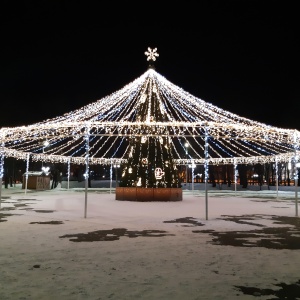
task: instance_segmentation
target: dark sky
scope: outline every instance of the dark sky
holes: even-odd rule
[[[298,10],[294,1],[239,0],[205,1],[183,1],[177,4],[173,1],[166,4],[162,1],[137,1],[133,6],[132,1],[69,1],[64,0],[14,1],[2,1],[0,12],[0,95],[1,99],[0,116],[0,127],[28,125],[32,123],[55,117],[93,102],[118,90],[141,75],[147,70],[148,64],[144,53],[148,47],[156,48],[160,56],[156,62],[156,71],[175,84],[199,98],[244,117],[283,128],[300,129],[299,22]]]

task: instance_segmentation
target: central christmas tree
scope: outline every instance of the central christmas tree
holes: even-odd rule
[[[135,123],[128,141],[129,145],[127,153],[127,163],[122,166],[122,176],[120,182],[120,187],[166,188],[181,188],[177,168],[173,161],[172,146],[172,139],[163,123],[169,121],[162,102],[157,92],[157,88],[153,78],[149,77],[141,89],[142,93],[136,106],[134,119],[130,120]],[[149,68],[154,68],[153,62],[158,55],[156,49],[152,50],[148,48],[149,51],[145,53],[150,61]]]

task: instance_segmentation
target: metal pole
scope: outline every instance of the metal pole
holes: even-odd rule
[[[188,191],[188,166],[186,163],[186,188]]]
[[[111,195],[112,185],[112,162],[111,160],[110,171],[110,193]]]
[[[188,148],[189,144],[187,143],[185,143],[186,153],[185,151],[186,157],[186,190],[188,190]]]
[[[67,189],[69,189],[70,174],[70,157],[68,160],[68,165],[67,178],[68,178],[67,185]]]
[[[89,171],[89,129],[87,126],[86,130],[86,134],[85,138],[86,142],[86,152],[85,161],[86,165],[85,176],[85,205],[84,214],[84,218],[86,218],[87,214],[87,193],[88,189]]]
[[[0,159],[0,209],[1,207],[1,199],[2,189],[2,185],[3,181],[2,181],[4,173],[4,144],[3,142],[1,146]]]
[[[25,180],[25,194],[27,193],[28,181],[29,166],[29,162],[30,156],[31,155],[27,154],[26,169],[26,171],[25,175],[26,173]]]
[[[235,189],[235,193],[236,195],[237,187],[237,167],[235,159],[234,161],[234,179]]]
[[[192,162],[192,190],[194,194],[194,162]]]
[[[276,194],[277,196],[276,196],[278,200],[278,188],[279,188],[278,185],[278,166],[277,157],[275,163],[276,178]]]
[[[295,216],[298,216],[298,173],[295,178]],[[296,168],[296,172],[298,172],[297,170]]]
[[[44,151],[45,147],[44,144],[42,150],[43,155],[44,155]],[[43,161],[44,157],[43,156],[42,163],[42,167],[41,168],[43,172]]]
[[[295,151],[294,160],[294,168],[295,176],[294,174],[295,180],[295,216],[298,216],[298,176],[297,163],[298,159],[297,152],[298,147],[296,131],[295,130],[294,137],[294,143],[295,141],[294,147]],[[298,141],[299,143],[299,138]]]
[[[118,184],[118,178],[117,180],[118,172],[118,165],[116,165],[115,171],[116,175],[115,173],[116,177],[116,183],[115,185],[117,188]]]
[[[205,127],[205,154],[204,152],[205,160],[205,165],[204,163],[205,169],[205,203],[205,208],[206,206],[205,212],[206,220],[208,220],[208,191],[207,187],[208,181],[208,136],[207,127]]]
[[[115,168],[115,187],[118,187],[118,170],[119,166],[120,165],[116,164],[112,166]]]
[[[42,172],[43,170],[43,166],[44,158],[45,148],[50,145],[49,144],[48,140],[45,140],[43,143],[42,151],[43,155],[42,162]]]
[[[2,188],[3,180],[2,182],[3,173],[2,175],[0,171],[0,177],[1,175],[0,180],[0,210],[1,208],[1,200]]]

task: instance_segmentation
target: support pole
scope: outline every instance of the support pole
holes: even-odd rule
[[[278,188],[279,190],[278,183],[278,167],[277,156],[276,158],[275,165],[276,179],[276,197],[278,200]]]
[[[298,216],[298,175],[296,175],[295,180],[295,216]],[[297,169],[296,171],[298,172]]]
[[[205,182],[205,208],[206,208],[205,212],[206,220],[208,220],[208,186],[207,188],[208,182],[208,136],[207,127],[205,127],[205,154],[204,152],[205,160],[204,166]]]
[[[235,189],[235,193],[236,195],[237,187],[237,167],[236,160],[234,160],[234,179]]]
[[[187,141],[185,144],[185,149],[186,163],[186,167],[185,165],[186,171],[185,169],[186,173],[186,190],[188,190],[188,157],[189,159],[188,154],[188,150],[189,144]]]
[[[2,181],[4,173],[4,144],[3,142],[1,146],[0,159],[0,209],[1,207],[1,202],[2,186],[3,182]]]
[[[297,135],[296,132],[295,130],[294,137],[294,149],[295,153],[294,158],[294,173],[295,191],[295,216],[298,216],[298,162],[299,156],[298,158],[297,152],[299,140],[299,135],[297,139]]]
[[[112,191],[112,162],[111,160],[110,169],[110,195]]]
[[[194,173],[195,165],[193,159],[192,161],[192,192],[194,195]]]
[[[30,155],[28,152],[27,156],[26,165],[25,180],[25,194],[27,194],[28,181],[29,171],[29,165]]]
[[[89,127],[86,127],[86,136],[85,134],[86,147],[85,164],[86,164],[85,177],[85,201],[84,218],[88,217],[87,216],[87,193],[88,189],[89,171]]]
[[[67,181],[67,189],[69,190],[70,175],[70,157],[68,160],[67,178],[68,178]]]
[[[117,189],[118,185],[118,165],[116,165],[115,172],[116,181],[115,186]]]

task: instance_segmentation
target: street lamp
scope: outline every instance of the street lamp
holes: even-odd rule
[[[188,183],[188,163],[186,160],[186,189],[188,189],[188,185],[187,187]],[[184,145],[185,145],[186,152],[185,153],[186,155],[186,159],[188,159],[188,151],[189,143],[186,142]]]

